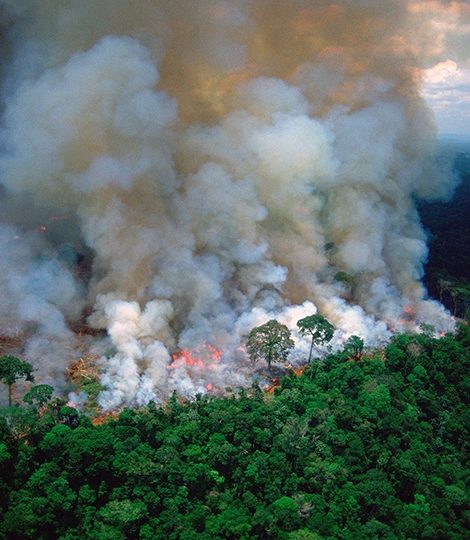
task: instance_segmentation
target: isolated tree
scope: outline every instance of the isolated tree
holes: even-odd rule
[[[334,326],[324,317],[318,314],[314,314],[301,319],[296,323],[299,328],[299,333],[304,336],[309,334],[311,337],[311,343],[308,360],[310,364],[313,347],[315,345],[319,346],[328,343],[332,339],[334,332]]]
[[[46,384],[40,384],[32,387],[23,397],[23,401],[31,405],[34,405],[38,407],[41,407],[51,400],[54,391],[53,387]]]
[[[344,351],[351,355],[356,360],[361,360],[362,354],[364,347],[364,341],[360,337],[356,335],[351,335],[344,346]]]
[[[9,355],[0,356],[0,379],[4,384],[8,385],[8,392],[9,406],[12,406],[12,385],[19,379],[23,378],[28,381],[33,382],[34,380],[32,365],[13,356]]]
[[[253,328],[248,336],[247,345],[247,351],[250,359],[254,362],[261,358],[265,359],[268,365],[268,369],[271,370],[271,363],[273,362],[285,360],[289,352],[294,346],[289,329],[284,325],[275,320],[271,320],[266,323],[258,327]]]

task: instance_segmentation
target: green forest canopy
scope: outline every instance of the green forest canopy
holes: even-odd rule
[[[0,419],[0,512],[0,539],[86,539],[285,539],[289,540],[354,539],[468,539],[468,437],[469,356],[470,326],[462,324],[458,334],[435,339],[425,334],[395,336],[382,354],[364,354],[356,361],[347,350],[312,363],[301,377],[286,376],[273,396],[265,394],[257,387],[228,398],[201,397],[183,404],[174,396],[163,409],[152,404],[137,410],[124,409],[117,420],[93,427],[89,418],[53,398],[45,409],[34,404],[4,409]]]

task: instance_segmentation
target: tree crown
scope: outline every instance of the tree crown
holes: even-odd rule
[[[16,357],[11,355],[5,355],[0,357],[0,380],[8,385],[14,384],[18,379],[23,378],[28,381],[33,382],[34,380],[33,369],[32,365],[27,362],[23,361]]]
[[[332,339],[334,332],[334,326],[323,316],[319,314],[314,314],[301,319],[296,323],[299,328],[299,333],[302,335],[311,335],[313,343],[319,345],[328,342]]]
[[[289,352],[294,346],[289,329],[284,325],[273,319],[258,327],[253,328],[248,336],[247,345],[248,355],[253,362],[261,358],[267,359],[268,363],[275,361],[285,360]]]

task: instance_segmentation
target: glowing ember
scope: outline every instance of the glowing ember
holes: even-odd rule
[[[207,350],[210,354],[213,361],[220,362],[222,357],[222,351],[218,349],[214,346],[210,344],[204,344]]]
[[[102,425],[103,424],[111,420],[117,420],[119,416],[119,413],[115,411],[111,412],[107,412],[94,417],[91,421],[94,426]]]
[[[202,368],[206,367],[203,360],[195,356],[187,349],[183,349],[180,353],[176,353],[172,355],[172,363],[168,366],[171,370],[176,367],[182,363],[188,366],[196,366]]]
[[[198,388],[198,392],[215,392],[217,389],[217,381],[220,376],[222,354],[221,350],[209,343],[204,343],[193,349],[183,349],[173,354],[170,363],[167,367],[168,370],[174,371],[176,377],[187,376],[199,381]]]
[[[213,369],[220,363],[223,352],[212,345],[204,342],[202,345],[193,350],[183,349],[179,352],[172,355],[172,361],[168,368],[169,369],[175,369],[181,366],[191,367],[204,370]]]
[[[304,366],[303,366],[296,368],[291,368],[293,372],[297,377],[301,376],[307,367],[305,364]]]
[[[269,394],[273,394],[276,388],[278,388],[280,385],[280,379],[276,378],[272,378],[271,380],[271,384],[265,389],[265,393]]]
[[[415,311],[413,307],[408,305],[403,308],[404,313],[409,316],[412,317],[414,317],[415,313]]]

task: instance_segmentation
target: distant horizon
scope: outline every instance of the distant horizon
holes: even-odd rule
[[[437,135],[437,139],[440,140],[462,142],[470,144],[470,134],[446,132],[438,132]]]

